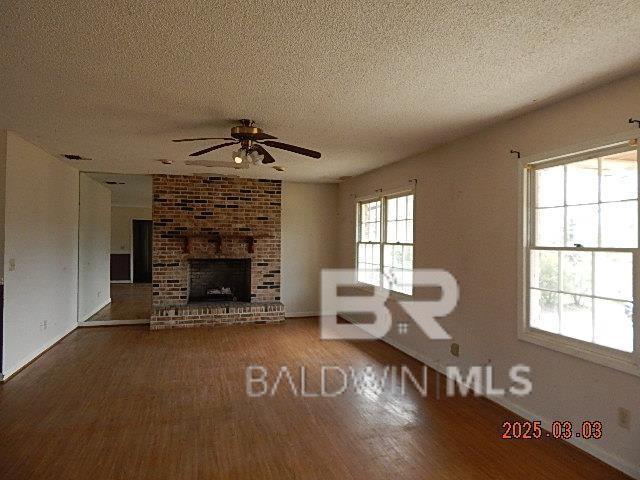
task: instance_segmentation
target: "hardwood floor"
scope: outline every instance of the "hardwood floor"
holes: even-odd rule
[[[275,396],[251,398],[245,392],[245,367],[260,364],[268,368],[270,387],[280,365],[289,366],[299,387],[299,366],[306,366],[309,392],[319,391],[319,366],[407,365],[417,372],[420,364],[382,342],[320,341],[316,319],[291,319],[284,325],[172,330],[152,332],[143,326],[101,327],[78,329],[0,388],[0,479],[173,479],[426,479],[615,479],[627,477],[565,443],[548,439],[512,441],[499,439],[500,424],[514,415],[483,398],[422,398],[414,389],[404,395],[368,390],[362,395],[350,390],[334,398],[302,398],[294,395],[284,378]],[[435,393],[437,374],[429,370],[429,391]]]
[[[152,289],[150,283],[137,283],[125,284],[111,283],[111,303],[102,309],[87,320],[89,322],[98,321],[121,320],[127,320],[150,319],[152,307]]]

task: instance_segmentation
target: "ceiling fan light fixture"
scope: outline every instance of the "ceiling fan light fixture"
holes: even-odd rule
[[[253,165],[257,165],[257,164],[261,163],[265,156],[261,154],[254,150],[251,150],[248,155]]]
[[[246,153],[244,149],[240,149],[238,150],[233,152],[233,159],[236,164],[242,164],[243,162],[246,158]]]

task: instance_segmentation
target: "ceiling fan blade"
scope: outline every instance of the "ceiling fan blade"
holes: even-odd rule
[[[272,140],[267,140],[261,143],[265,144],[265,145],[289,151],[302,155],[308,156],[317,159],[321,157],[321,153],[316,151],[280,142],[270,141]]]
[[[238,142],[233,141],[235,142],[230,142],[217,145],[195,152],[189,155],[190,156],[199,156],[214,150],[224,147],[237,144]]]
[[[174,142],[188,142],[192,141],[211,140],[215,139],[218,140],[234,140],[233,138],[221,137],[202,137],[200,138],[195,138],[177,139],[171,140]]]
[[[273,139],[277,139],[277,137],[271,135],[264,132],[262,132],[260,133],[255,135],[255,140],[262,140]]]
[[[275,163],[275,160],[271,155],[265,148],[258,144],[254,144],[252,148],[260,154],[264,156],[264,157],[262,161],[263,164],[268,164]]]

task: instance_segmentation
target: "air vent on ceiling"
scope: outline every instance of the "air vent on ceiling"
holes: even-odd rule
[[[69,160],[79,161],[80,160],[92,160],[91,158],[83,157],[79,155],[75,154],[62,154],[63,157]]]

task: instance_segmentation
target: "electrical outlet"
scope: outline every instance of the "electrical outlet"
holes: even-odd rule
[[[631,415],[630,410],[623,407],[619,407],[617,411],[617,422],[619,426],[626,429],[630,428],[631,419]]]
[[[9,260],[9,271],[15,271],[16,269],[16,262],[14,258],[13,258]]]
[[[460,351],[460,345],[457,343],[452,343],[450,347],[450,352],[453,356],[458,357],[459,357]]]

